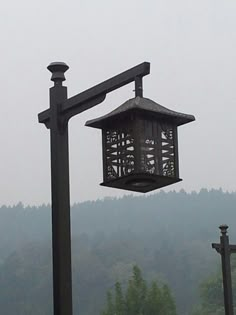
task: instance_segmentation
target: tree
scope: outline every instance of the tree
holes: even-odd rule
[[[160,299],[161,310],[160,314],[171,315],[175,315],[176,313],[176,306],[171,294],[169,287],[166,285],[165,284],[162,288],[161,293],[161,301]]]
[[[131,279],[130,278],[129,283],[126,294],[126,308],[127,314],[132,315],[140,315],[144,314],[145,305],[146,291],[147,291],[146,284],[142,277],[141,272],[141,271],[136,264],[133,268],[133,275]]]
[[[116,315],[124,315],[125,311],[125,306],[124,299],[121,286],[119,282],[117,282],[115,286],[115,304],[114,306],[116,311]]]
[[[169,289],[167,285],[158,286],[156,282],[153,282],[149,287],[146,282],[142,276],[141,271],[136,264],[133,268],[133,273],[131,278],[128,283],[125,295],[122,291],[121,285],[118,281],[115,285],[114,297],[110,291],[107,294],[107,304],[103,312],[101,312],[101,315],[164,315],[176,315],[176,310],[175,303],[172,297]]]
[[[192,315],[224,315],[225,313],[223,295],[223,287],[222,272],[219,267],[219,271],[212,275],[203,282],[200,287],[200,305],[197,306],[192,313]],[[232,286],[234,290],[236,283],[236,258],[232,254],[231,259],[231,268]],[[236,293],[233,289],[233,300],[236,301]],[[234,311],[236,311],[236,307],[234,307]]]
[[[113,315],[114,313],[114,305],[112,299],[112,294],[109,290],[107,293],[107,305],[106,310],[105,310],[100,314],[103,315]]]

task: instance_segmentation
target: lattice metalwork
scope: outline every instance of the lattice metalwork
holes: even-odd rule
[[[140,159],[141,167],[141,171],[144,171],[145,173],[154,174],[158,174],[158,157],[154,155],[156,150],[155,150],[157,143],[157,139],[151,138],[153,139],[147,138],[149,139],[142,139],[141,144],[141,149],[140,147],[141,152],[141,156],[140,154],[141,160]]]
[[[141,133],[140,131],[141,144],[140,148],[141,152],[140,159],[141,157],[141,171],[151,174],[165,176],[173,177],[176,175],[175,170],[176,166],[175,157],[175,143],[177,144],[175,137],[174,127],[167,124],[161,124],[157,121],[151,120],[143,120],[141,123]]]
[[[167,122],[163,123],[157,120],[139,118],[134,124],[132,120],[124,122],[122,129],[116,128],[116,123],[111,127],[103,128],[103,153],[104,175],[104,183],[113,185],[113,183],[119,187],[126,185],[127,189],[137,191],[143,191],[151,185],[161,187],[179,180],[178,175],[177,143],[177,127]]]
[[[159,173],[158,162],[157,150],[158,140],[158,126],[156,121],[144,119],[139,120],[139,140],[137,144],[139,148],[140,152],[140,171],[144,173],[151,174],[157,174]]]
[[[164,128],[161,132],[161,152],[162,170],[163,174],[161,175],[165,176],[174,177],[175,175],[175,150],[174,145],[175,141],[174,136],[174,130],[170,128]]]
[[[122,176],[128,175],[134,171],[135,158],[134,157],[134,139],[129,132],[117,130],[106,130],[105,133],[104,146],[105,144],[105,157],[104,166],[106,170],[105,174],[106,180],[110,180],[118,178]]]

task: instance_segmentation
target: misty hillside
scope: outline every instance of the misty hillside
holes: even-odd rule
[[[231,243],[236,241],[236,193],[225,193],[220,190],[213,190],[209,191],[202,189],[199,193],[173,192],[166,193],[162,191],[147,197],[143,196],[139,197],[128,196],[118,199],[108,199],[73,205],[71,212],[72,226],[73,286],[75,315],[79,313],[81,315],[99,314],[104,302],[106,291],[112,287],[115,281],[119,280],[125,285],[134,263],[138,264],[142,269],[146,278],[150,281],[156,279],[169,285],[175,298],[180,315],[190,314],[191,307],[198,301],[198,286],[204,279],[218,268],[219,262],[219,256],[211,248],[211,243],[219,241],[218,225],[226,222],[230,227],[229,231]],[[25,207],[20,203],[14,207],[1,206],[0,211],[0,306],[5,315],[16,313],[20,315],[34,314],[45,315],[52,314],[51,243],[51,219],[50,206]]]

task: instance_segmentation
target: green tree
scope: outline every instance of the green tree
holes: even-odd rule
[[[115,310],[112,297],[112,294],[109,290],[107,293],[107,305],[106,310],[105,310],[100,314],[103,315],[114,315]]]
[[[222,272],[219,267],[219,271],[212,275],[203,282],[200,287],[200,304],[193,310],[192,315],[224,315],[225,313],[223,295],[223,289]],[[236,301],[236,258],[232,254],[231,259],[231,272],[232,282],[233,296],[233,300]],[[236,312],[236,308],[235,309]]]
[[[115,286],[115,305],[116,315],[124,315],[125,313],[125,306],[124,299],[121,286],[119,282],[117,282]]]
[[[116,283],[115,288],[114,298],[112,298],[111,294],[112,293],[108,292],[107,299],[107,304],[104,310],[100,315],[164,315],[176,315],[176,310],[175,303],[169,289],[167,285],[159,286],[154,281],[149,288],[142,276],[141,271],[138,266],[135,265],[133,268],[133,273],[131,278],[128,283],[127,289],[125,294],[123,295],[120,283],[118,282]]]
[[[171,294],[169,287],[166,285],[165,284],[162,288],[161,297],[161,310],[160,314],[171,315],[175,315],[176,313],[176,306]]]
[[[129,284],[127,289],[126,298],[126,306],[127,314],[132,315],[140,315],[144,314],[145,305],[145,301],[147,289],[146,284],[143,278],[142,277],[141,270],[137,267],[139,266],[134,266],[133,269],[133,275],[131,279],[129,280]]]
[[[147,314],[155,314],[156,310],[161,310],[162,308],[162,291],[158,286],[156,282],[153,282],[149,291],[147,295],[146,304],[146,310]]]

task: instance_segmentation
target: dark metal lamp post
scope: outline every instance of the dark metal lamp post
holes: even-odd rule
[[[228,226],[226,225],[220,225],[219,228],[221,230],[220,243],[212,243],[212,248],[216,250],[221,256],[222,274],[223,279],[224,301],[225,315],[234,315],[233,299],[232,284],[231,269],[231,265],[230,261],[231,253],[236,253],[236,245],[230,244],[229,241],[229,237],[227,234]]]
[[[104,181],[103,185],[136,191],[145,192],[174,183],[179,181],[177,135],[177,126],[187,123],[194,120],[194,116],[174,112],[148,99],[142,97],[142,78],[150,73],[150,64],[145,62],[105,81],[85,91],[67,99],[67,88],[61,84],[65,79],[64,73],[70,68],[64,63],[56,62],[49,65],[48,70],[53,74],[51,79],[55,84],[50,89],[50,108],[42,112],[38,116],[40,123],[44,123],[50,130],[51,146],[51,179],[52,201],[52,230],[53,264],[53,285],[54,315],[72,315],[72,288],[71,265],[71,242],[70,219],[68,133],[68,122],[70,118],[104,101],[106,94],[134,81],[136,94],[134,99],[128,101],[116,110],[102,118],[88,122],[88,126],[103,128],[103,147]]]

